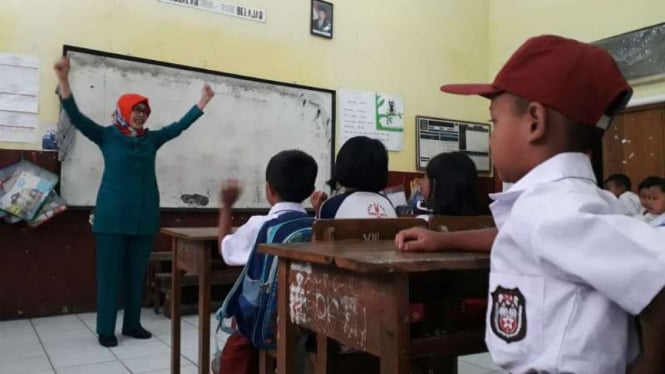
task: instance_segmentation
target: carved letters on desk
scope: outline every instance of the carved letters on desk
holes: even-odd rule
[[[292,323],[338,338],[344,343],[360,349],[367,349],[368,337],[368,321],[375,306],[367,296],[371,296],[372,292],[360,292],[363,290],[367,291],[366,285],[354,275],[319,266],[301,263],[292,263],[290,271],[289,284],[289,304],[290,318]],[[378,316],[373,317],[378,321]]]

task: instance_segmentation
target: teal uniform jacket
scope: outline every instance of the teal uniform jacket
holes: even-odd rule
[[[130,137],[122,134],[116,126],[100,126],[80,112],[73,97],[62,100],[62,104],[72,124],[85,136],[100,147],[104,161],[104,170],[96,201],[95,216],[93,227],[93,233],[133,235],[153,235],[158,232],[160,225],[160,197],[157,183],[155,167],[156,153],[163,144],[179,135],[204,113],[194,105],[180,120],[158,130],[148,131],[141,137]]]

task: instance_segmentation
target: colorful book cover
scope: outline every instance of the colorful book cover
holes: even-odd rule
[[[66,210],[66,205],[64,201],[56,192],[52,190],[36,216],[33,220],[28,221],[27,223],[29,227],[36,227],[49,220],[54,217],[54,216],[63,212]]]
[[[27,220],[32,220],[39,210],[53,188],[55,184],[30,172],[17,170],[18,175],[11,185],[12,179],[3,186],[6,192],[0,199],[0,209],[14,216]]]

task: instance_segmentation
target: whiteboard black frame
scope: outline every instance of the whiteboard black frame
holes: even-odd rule
[[[488,142],[492,132],[492,126],[487,123],[474,122],[470,121],[456,120],[445,118],[417,115],[415,119],[416,143],[416,152],[415,154],[416,170],[421,171],[425,171],[426,168],[420,166],[421,151],[420,148],[420,132],[419,123],[421,119],[431,120],[453,124],[469,126],[482,126],[488,128]],[[478,170],[478,176],[483,177],[493,177],[494,165],[493,167],[492,152],[488,143],[489,171],[482,171]]]
[[[106,57],[120,59],[128,61],[151,64],[166,67],[179,69],[226,77],[294,88],[311,90],[331,94],[331,143],[330,151],[331,153],[331,161],[329,167],[330,176],[332,174],[335,160],[336,122],[336,91],[331,89],[302,85],[259,78],[224,72],[197,67],[138,57],[80,47],[64,44],[62,55],[66,57],[68,52],[85,53],[102,57]],[[164,207],[160,207],[160,211],[185,211],[202,212],[217,211],[219,208],[192,208],[186,207],[182,208]],[[241,212],[264,212],[268,209],[256,208],[240,208],[235,210]],[[94,206],[76,206],[73,208],[87,209],[94,208]]]

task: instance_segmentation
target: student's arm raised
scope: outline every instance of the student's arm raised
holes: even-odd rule
[[[316,191],[311,195],[310,200],[310,202],[313,208],[316,217],[319,217],[319,213],[320,209],[324,202],[328,199],[328,195],[325,192],[321,191]]]
[[[219,251],[221,255],[222,242],[225,236],[231,233],[232,215],[232,208],[242,192],[237,179],[228,179],[223,182],[220,192],[220,209],[218,231]]]
[[[395,239],[395,243],[400,250],[407,251],[436,251],[457,250],[479,252],[489,252],[498,232],[496,228],[474,230],[460,231],[449,233],[442,233],[420,228],[411,228],[398,233]]]

